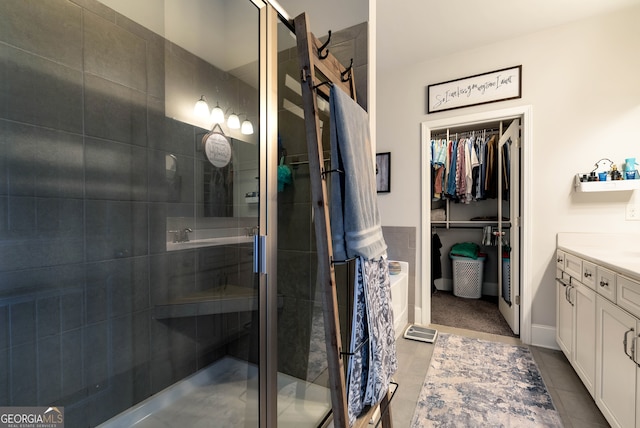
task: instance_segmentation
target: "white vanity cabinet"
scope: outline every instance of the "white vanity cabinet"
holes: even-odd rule
[[[575,278],[563,271],[558,270],[556,278],[557,296],[556,318],[557,322],[556,329],[556,341],[591,395],[594,396],[595,372],[595,347],[596,313],[595,309],[596,301],[596,295],[595,291]]]
[[[635,253],[616,255],[601,253],[581,236],[563,240],[559,234],[556,262],[557,312],[556,336],[558,344],[593,397],[598,407],[612,427],[629,428],[640,428],[640,272]]]
[[[572,363],[575,370],[592,396],[594,395],[594,391],[596,371],[596,337],[594,333],[596,326],[596,292],[580,282],[576,282],[574,285],[575,294],[574,299],[574,346]]]
[[[557,306],[556,304],[556,340],[561,349],[569,361],[572,361],[573,343],[574,321],[572,298],[573,300],[570,281],[570,277],[564,277],[562,271],[558,271],[556,278]]]
[[[595,396],[596,404],[612,427],[640,427],[640,421],[638,403],[640,384],[639,377],[640,370],[631,357],[638,352],[637,333],[640,326],[638,319],[600,295],[597,295],[597,305],[596,364],[597,370]]]

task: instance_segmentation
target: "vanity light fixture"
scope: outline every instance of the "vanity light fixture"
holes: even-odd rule
[[[225,111],[220,107],[218,101],[209,114],[209,108],[204,95],[203,94],[195,104],[194,109],[194,114],[199,117],[209,117],[213,125],[219,125],[225,123]],[[239,116],[233,111],[226,120],[226,123],[229,129],[240,129],[240,132],[245,135],[250,135],[254,132],[252,123],[246,118],[241,124]]]
[[[207,117],[209,114],[209,108],[204,95],[201,95],[200,99],[197,101],[194,107],[194,114],[199,117]]]
[[[247,119],[249,118],[244,118],[246,119],[242,122],[241,129],[241,133],[245,135],[250,135],[254,132],[252,123]]]
[[[231,129],[237,129],[241,128],[240,120],[239,119],[238,115],[233,112],[229,116],[227,120],[227,126]]]
[[[224,112],[217,102],[215,107],[214,107],[211,113],[211,119],[214,124],[220,124],[224,123]]]

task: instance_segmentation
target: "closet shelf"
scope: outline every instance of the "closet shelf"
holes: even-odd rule
[[[619,191],[626,191],[640,189],[640,179],[630,180],[599,181],[585,182],[580,182],[580,174],[576,174],[575,179],[575,188],[576,192],[596,192]]]

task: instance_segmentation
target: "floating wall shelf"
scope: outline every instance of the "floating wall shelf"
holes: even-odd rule
[[[576,192],[597,192],[620,191],[626,191],[640,189],[640,179],[630,180],[599,181],[585,182],[580,182],[580,174],[575,175],[575,188]]]

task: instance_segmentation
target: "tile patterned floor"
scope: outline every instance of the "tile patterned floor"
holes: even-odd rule
[[[538,347],[531,347],[532,353],[563,422],[565,428],[584,427],[608,427],[609,425],[598,409],[595,403],[562,352]],[[397,342],[399,368],[394,379],[400,384],[392,403],[392,415],[394,427],[402,428],[409,427],[422,384],[432,355],[434,345],[406,339],[400,337]],[[518,338],[502,336],[438,325],[432,325],[439,331],[483,339],[515,344],[521,344]]]

